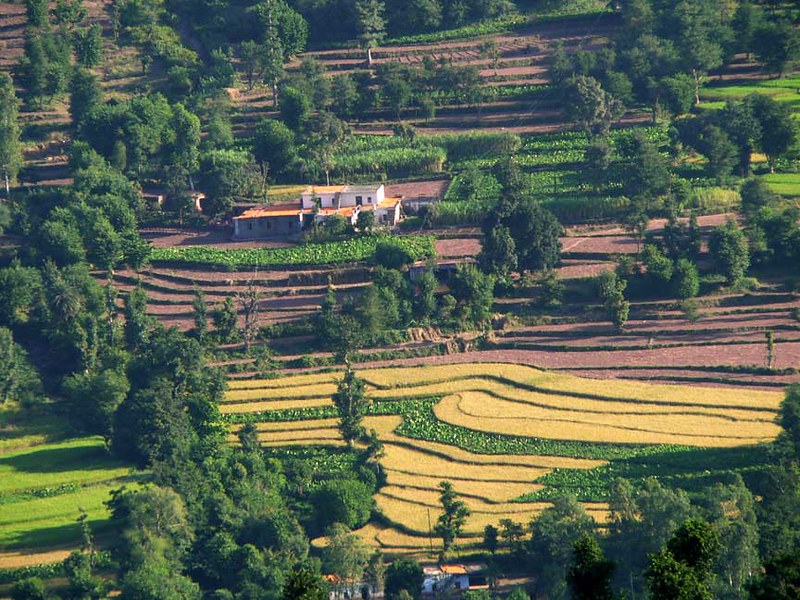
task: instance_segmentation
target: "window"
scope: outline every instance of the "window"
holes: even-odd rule
[[[252,221],[248,221],[248,230],[252,230],[253,229],[253,225]]]
[[[266,225],[268,230],[272,228],[272,223],[271,221],[267,221]]]
[[[372,204],[372,197],[368,197],[368,199],[367,199],[369,204]]]
[[[363,202],[363,197],[361,196],[357,196],[356,195],[355,200],[357,206],[362,206]]]

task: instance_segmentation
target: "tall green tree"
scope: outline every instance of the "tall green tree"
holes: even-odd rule
[[[18,122],[18,109],[19,103],[15,93],[13,80],[7,73],[0,73],[0,170],[3,176],[6,198],[10,197],[10,187],[15,181],[23,162],[22,147],[20,141],[20,130]]]
[[[739,284],[745,276],[750,263],[750,255],[746,237],[738,224],[733,220],[728,220],[725,224],[720,226],[713,231],[709,243],[709,248],[712,255],[720,269],[725,276],[728,285],[735,286]]]
[[[337,390],[333,395],[332,399],[339,416],[339,429],[346,443],[352,447],[353,443],[364,434],[364,429],[361,424],[366,411],[371,403],[365,393],[365,383],[363,379],[359,378],[348,364],[344,377],[337,385]]]
[[[360,42],[363,48],[367,53],[367,58],[370,68],[373,63],[372,50],[379,45],[385,36],[385,17],[384,19],[385,5],[381,0],[357,0],[356,5],[357,23],[356,23]]]
[[[553,505],[543,511],[531,525],[532,538],[530,542],[531,564],[536,565],[537,591],[555,597],[563,596],[566,586],[566,575],[575,544],[579,540],[593,531],[593,520],[573,496],[558,496],[553,501]]]
[[[86,68],[76,67],[73,73],[70,85],[70,94],[69,111],[72,122],[72,126],[77,130],[81,125],[86,115],[92,111],[103,103],[103,94],[102,89],[96,76]]]
[[[443,512],[438,518],[435,528],[436,533],[442,538],[443,546],[443,552],[447,553],[460,535],[466,522],[467,517],[470,515],[470,511],[465,502],[459,498],[453,487],[452,483],[445,481],[441,481],[438,485],[441,491],[439,499]]]
[[[614,563],[606,558],[596,538],[592,535],[586,535],[575,542],[573,552],[572,561],[567,574],[567,581],[573,600],[613,600],[614,596],[611,584],[614,567]]]
[[[651,556],[646,575],[651,598],[660,599],[710,600],[714,597],[711,588],[712,567],[719,551],[719,540],[716,532],[710,524],[702,520],[695,519],[684,522],[673,535],[665,547],[657,554]]]

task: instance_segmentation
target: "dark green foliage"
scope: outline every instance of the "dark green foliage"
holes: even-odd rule
[[[800,386],[796,385],[792,385],[787,388],[784,399],[781,404],[779,411],[778,422],[783,430],[783,435],[788,443],[788,446],[793,449],[794,457],[800,459]]]
[[[371,402],[365,395],[365,381],[357,376],[349,365],[343,378],[337,385],[337,392],[333,394],[332,399],[339,415],[339,429],[346,443],[350,446],[365,433],[361,422]]]
[[[210,216],[217,216],[229,210],[235,201],[248,199],[252,200],[262,197],[264,192],[264,176],[251,154],[247,151],[228,149],[209,150],[200,156],[200,169],[199,184],[207,194],[208,198],[203,204],[203,210]]]
[[[282,120],[288,127],[294,131],[300,131],[305,125],[310,117],[311,109],[311,103],[307,96],[295,88],[291,87],[284,87],[280,93],[280,100],[279,107]]]
[[[102,89],[97,79],[88,69],[82,68],[76,68],[73,72],[70,87],[70,98],[69,111],[72,122],[74,128],[78,129],[86,116],[102,104],[103,100]]]
[[[612,272],[607,272],[598,277],[598,284],[599,296],[608,314],[609,318],[617,331],[622,332],[628,319],[630,307],[630,302],[625,299],[624,292],[627,287],[627,281],[618,277],[616,273]]]
[[[114,415],[118,407],[125,399],[129,391],[130,386],[125,374],[113,369],[106,369],[98,372],[75,374],[65,379],[62,384],[64,397],[70,405],[71,411],[80,418],[81,427],[90,433],[103,436],[107,443],[112,439]]]
[[[498,547],[498,540],[499,532],[497,528],[491,525],[487,525],[484,527],[483,538],[483,547],[491,553],[494,554]]]
[[[414,256],[405,248],[398,244],[396,244],[391,241],[382,241],[377,244],[373,258],[375,264],[386,269],[400,269],[414,263]]]
[[[369,519],[374,503],[371,495],[373,491],[366,483],[353,479],[338,479],[326,482],[316,490],[313,496],[312,503],[315,509],[315,522],[317,531],[322,532],[334,523],[341,523],[352,529],[356,529],[364,525]]]
[[[692,298],[698,295],[700,285],[698,269],[694,263],[685,258],[681,258],[675,264],[671,283],[672,291],[676,298],[681,299],[685,299]]]
[[[20,128],[17,120],[19,103],[15,94],[14,83],[9,75],[5,73],[0,73],[0,174],[3,180],[2,182],[6,198],[10,193],[10,185],[16,181],[16,177],[23,163],[22,148],[20,141]]]
[[[423,580],[423,571],[418,562],[412,559],[402,558],[391,563],[386,570],[385,593],[387,597],[393,600],[397,599],[400,593],[404,591],[416,600],[420,599]]]
[[[630,197],[641,197],[650,198],[662,195],[668,191],[670,184],[670,178],[666,160],[659,152],[655,144],[638,131],[634,131],[632,135],[621,143],[619,151],[623,159],[623,190]]]
[[[599,82],[595,78],[584,76],[574,76],[564,82],[562,92],[565,104],[566,117],[586,132],[593,135],[607,135],[612,122],[622,115],[623,107],[621,103],[602,88]]]
[[[100,64],[102,60],[102,27],[96,23],[87,27],[76,30],[73,34],[73,45],[78,63],[83,67],[87,68],[91,68]]]
[[[291,572],[284,587],[282,596],[283,600],[328,600],[329,594],[326,583],[319,574],[306,567],[302,567]]]
[[[11,595],[12,600],[48,600],[49,596],[42,580],[37,577],[31,577],[15,583],[11,590]]]
[[[238,325],[238,315],[232,298],[228,296],[221,306],[216,306],[212,312],[212,318],[215,328],[215,333],[221,343],[226,343],[231,341],[236,337]]]
[[[508,227],[501,225],[495,225],[485,236],[478,259],[481,269],[501,280],[509,277],[511,273],[517,271],[518,261],[516,245]]]
[[[751,600],[792,600],[800,597],[800,552],[796,548],[789,552],[775,556],[765,563],[763,573],[755,577],[749,588]]]
[[[253,148],[253,153],[256,159],[267,164],[270,176],[275,179],[279,179],[281,174],[287,169],[295,157],[295,137],[292,131],[281,122],[269,119],[265,119],[258,124],[254,133]]]
[[[709,249],[718,266],[726,278],[727,284],[733,286],[738,285],[745,276],[750,263],[749,251],[746,238],[738,224],[734,220],[730,220],[723,225],[714,230],[709,242]]]
[[[15,343],[11,330],[5,327],[0,327],[0,405],[10,401],[17,401],[24,405],[33,405],[41,393],[41,384],[38,374],[28,361],[27,355],[23,348]]]
[[[800,36],[791,23],[785,21],[767,22],[753,32],[752,46],[758,60],[760,60],[771,73],[782,76],[794,62],[800,59]]]
[[[719,552],[719,542],[717,533],[710,524],[703,520],[695,519],[684,522],[673,535],[665,547],[657,554],[652,556],[646,574],[651,597],[660,599],[679,598],[702,600],[714,598],[710,588],[711,576],[711,568]]]
[[[611,585],[614,564],[606,558],[596,538],[592,535],[586,535],[574,543],[572,561],[567,574],[567,581],[573,600],[612,600],[614,596]]]
[[[536,584],[537,591],[555,595],[561,595],[566,585],[566,575],[575,544],[579,540],[592,532],[593,521],[574,497],[566,496],[559,496],[553,499],[553,505],[543,511],[531,524],[530,558],[537,567],[538,576]]]
[[[494,278],[490,275],[485,275],[473,265],[460,265],[450,283],[450,290],[457,303],[456,310],[456,316],[462,323],[479,325],[485,322],[490,318],[494,296]]]

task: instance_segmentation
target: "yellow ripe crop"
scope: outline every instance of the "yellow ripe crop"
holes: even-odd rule
[[[303,408],[309,408],[332,405],[332,401],[330,397],[319,397],[321,398],[290,400],[279,400],[259,402],[233,403],[225,404],[221,406],[221,412],[234,414],[239,413],[244,413]]]
[[[300,399],[327,396],[331,396],[336,390],[336,385],[328,383],[326,384],[316,384],[299,386],[272,388],[260,388],[252,389],[230,390],[225,393],[225,402],[239,402],[257,399],[261,399],[265,400],[272,399]]]
[[[381,464],[387,469],[398,472],[425,475],[446,479],[452,474],[456,474],[463,479],[472,479],[482,481],[500,480],[531,483],[537,478],[547,473],[550,469],[518,465],[484,462],[469,463],[446,459],[429,453],[389,443],[385,443],[385,456],[381,460]]]
[[[697,415],[648,415],[601,414],[576,411],[556,411],[505,401],[480,392],[467,392],[446,397],[434,409],[436,416],[442,421],[482,431],[554,439],[623,443],[674,444],[707,447],[728,447],[756,443],[773,439],[778,433],[778,426],[769,421],[734,421],[717,416]]]
[[[487,502],[498,503],[508,502],[518,497],[541,489],[544,486],[526,482],[513,482],[502,479],[498,480],[482,480],[466,479],[459,477],[458,471],[454,471],[453,475],[445,480],[453,484],[455,491],[462,496],[472,496],[483,499]],[[417,487],[437,491],[437,486],[444,479],[440,477],[406,473],[398,471],[387,470],[387,481],[389,485],[404,487]]]
[[[262,379],[228,380],[228,388],[232,390],[249,389],[267,389],[290,388],[294,387],[330,383],[334,383],[342,377],[341,374],[333,373],[314,373],[314,374],[290,376],[272,379]]]
[[[713,388],[653,384],[627,380],[601,380],[580,378],[564,374],[546,373],[536,385],[549,390],[597,395],[612,398],[656,401],[668,403],[673,402],[689,403],[714,407],[734,407],[757,408],[772,411],[777,410],[783,398],[783,393],[745,389]]]

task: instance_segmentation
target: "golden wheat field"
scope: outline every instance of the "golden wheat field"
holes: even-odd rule
[[[441,397],[434,407],[435,417],[442,422],[481,432],[556,440],[624,444],[671,444],[696,447],[731,447],[773,440],[780,428],[773,422],[783,394],[762,391],[697,388],[617,380],[590,380],[519,365],[488,363],[358,370],[358,375],[367,381],[367,395],[377,400]],[[464,544],[476,543],[484,527],[506,517],[525,524],[548,506],[548,502],[513,502],[518,498],[541,489],[538,479],[556,469],[590,469],[604,465],[605,461],[556,456],[479,454],[442,442],[411,439],[397,433],[403,416],[368,416],[362,421],[367,430],[373,429],[384,444],[384,454],[380,461],[388,482],[376,495],[377,507],[384,517],[381,524],[369,524],[358,532],[371,545],[395,552],[425,552],[430,544],[428,512],[434,524],[439,512],[439,482],[448,479],[472,511],[466,526]],[[332,406],[331,396],[342,374],[326,373],[232,382],[221,411],[232,414]],[[343,446],[334,417],[296,421],[257,423],[258,438],[264,446],[311,445]],[[598,524],[607,520],[607,506],[601,503],[583,503]],[[235,440],[235,426],[229,439]]]

